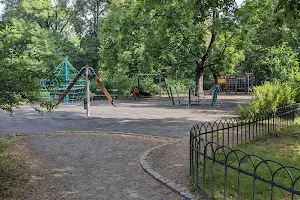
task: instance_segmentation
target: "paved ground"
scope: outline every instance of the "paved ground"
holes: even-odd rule
[[[30,106],[23,106],[14,112],[13,116],[9,116],[6,112],[0,110],[0,131],[4,133],[37,133],[61,131],[103,131],[129,133],[158,136],[163,137],[181,138],[188,137],[190,128],[197,123],[204,121],[208,121],[213,120],[230,115],[237,102],[244,102],[245,100],[241,99],[233,100],[219,107],[212,107],[203,105],[197,106],[193,106],[187,110],[185,106],[178,107],[178,106],[173,107],[165,103],[154,100],[145,100],[136,102],[129,100],[115,101],[117,107],[113,107],[106,101],[96,101],[92,102],[91,111],[92,117],[85,117],[85,110],[80,106],[76,106],[70,107],[62,106],[57,109],[51,114],[46,113],[42,115],[33,110]]]
[[[187,110],[185,106],[174,107],[167,103],[149,99],[141,101],[123,100],[115,100],[116,108],[112,106],[106,101],[92,101],[92,117],[85,117],[85,110],[81,107],[75,106],[71,107],[61,106],[51,114],[46,113],[42,115],[33,110],[30,106],[22,106],[11,116],[0,110],[0,134],[35,134],[26,137],[26,144],[32,153],[45,164],[45,168],[49,170],[49,174],[36,179],[40,180],[37,188],[37,192],[27,199],[111,199],[179,199],[176,195],[170,190],[153,179],[143,171],[138,162],[140,156],[144,151],[168,141],[161,139],[151,139],[147,137],[104,134],[71,134],[71,132],[85,131],[129,133],[172,138],[188,138],[190,127],[202,121],[209,121],[232,115],[231,112],[237,103],[245,103],[249,97],[228,97],[220,107],[211,107],[207,105],[193,106]],[[184,166],[176,161],[181,159],[182,154],[171,158],[166,154],[162,154],[163,161],[168,158],[173,159],[175,163],[167,162],[177,167]],[[65,134],[40,134],[47,132],[56,132],[58,131],[69,131]],[[185,174],[185,169],[180,168],[181,172]],[[158,169],[166,165],[158,165]]]
[[[182,199],[175,193],[155,180],[142,170],[138,161],[141,154],[149,148],[170,141],[152,138],[110,134],[52,134],[45,135],[27,136],[25,143],[37,157],[41,158],[48,173],[40,177],[34,178],[39,180],[37,185],[36,192],[31,194],[29,199],[103,199],[144,199],[148,200],[167,199]]]

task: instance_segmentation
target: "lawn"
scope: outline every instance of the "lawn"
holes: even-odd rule
[[[240,172],[239,179],[237,170],[227,168],[226,186],[224,185],[225,175],[225,168],[223,164],[216,163],[213,171],[213,162],[206,158],[206,170],[203,175],[203,168],[201,168],[199,172],[200,187],[205,189],[206,193],[211,194],[213,181],[211,181],[214,173],[215,197],[217,199],[224,199],[224,188],[226,188],[226,199],[237,199],[239,190],[242,198],[243,199],[253,199],[254,190],[255,192],[255,199],[270,199],[271,195],[271,185],[260,180],[256,180],[254,185],[254,178]],[[237,146],[234,148],[245,152],[249,154],[254,154],[268,160],[268,159],[273,160],[282,164],[285,166],[292,166],[300,168],[300,125],[294,124],[269,135],[249,143]],[[273,162],[269,162],[270,169],[266,164],[262,163],[257,169],[256,174],[268,181],[272,181],[271,171],[274,172],[282,166]],[[280,169],[274,179],[275,182],[291,189],[291,180],[287,172]],[[274,187],[274,199],[291,199],[292,194],[277,187]],[[239,160],[246,155],[241,152],[237,152],[237,157],[232,153],[228,158],[228,163],[233,166],[239,168],[238,160]],[[254,174],[254,168],[249,158],[245,158],[241,163],[240,168],[241,169]],[[294,179],[300,178],[300,171],[291,169],[290,172]],[[218,153],[216,156],[219,161],[224,161],[225,157],[223,153]],[[258,158],[253,158],[254,165],[257,165],[262,160]],[[296,191],[300,191],[300,180],[295,187]],[[238,188],[238,182],[240,182],[240,191]],[[297,199],[300,199],[300,196],[293,196]],[[203,180],[205,180],[204,188],[203,185]],[[203,160],[201,160],[201,164],[203,164]]]

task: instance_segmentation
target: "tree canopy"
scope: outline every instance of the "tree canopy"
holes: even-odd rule
[[[294,81],[299,79],[299,10],[300,5],[299,1],[275,0],[246,0],[239,8],[234,0],[190,0],[186,1],[172,0],[74,0],[37,0],[33,1],[15,0],[8,0],[1,2],[6,6],[0,24],[0,104],[1,108],[10,111],[22,101],[27,101],[33,103],[39,101],[38,89],[40,88],[39,81],[44,77],[66,56],[77,69],[87,64],[98,71],[106,86],[120,90],[125,94],[129,91],[134,83],[134,77],[136,73],[150,73],[162,70],[171,82],[175,84],[179,83],[187,86],[191,84],[207,88],[211,87],[215,83],[218,76],[237,73],[254,72],[257,85],[267,81],[279,80],[284,81]],[[157,80],[148,78],[144,86],[155,92]]]

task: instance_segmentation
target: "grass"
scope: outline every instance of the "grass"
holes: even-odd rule
[[[0,152],[7,148],[8,144],[9,143],[5,140],[0,138]]]
[[[27,166],[24,162],[27,155],[24,154],[23,149],[19,150],[20,146],[0,138],[0,199],[24,199],[23,196],[26,192],[28,188],[27,189],[27,184],[30,178],[29,173]]]
[[[285,166],[292,166],[300,168],[300,124],[294,124],[269,135],[249,143],[237,146],[233,149],[238,149],[249,154],[254,154],[268,160],[268,159],[276,161],[283,164]],[[224,186],[225,174],[225,165],[216,163],[214,165],[213,162],[206,158],[206,168],[205,175],[203,175],[203,168],[200,168],[199,179],[200,181],[199,186],[204,189],[206,193],[211,195],[213,184],[212,177],[215,177],[214,185],[215,191],[215,199],[224,199],[224,187],[226,190],[226,199],[237,199],[238,193],[238,173],[236,170],[228,168],[227,171],[226,187]],[[242,199],[253,199],[254,178],[242,173],[240,175],[240,192]],[[251,173],[254,173],[254,168],[249,158],[244,159],[239,167],[238,161],[246,155],[239,151],[236,158],[233,153],[228,157],[228,161],[231,165]],[[255,181],[256,189],[255,199],[270,199],[271,195],[271,189],[270,184],[257,180]],[[280,170],[273,181],[289,188],[291,187],[291,181],[286,171]],[[271,181],[272,178],[270,170],[266,164],[262,164],[257,169],[256,174],[265,179]],[[291,199],[291,194],[274,186],[274,195],[275,199]],[[269,163],[272,173],[281,167],[281,166],[275,163],[271,162]],[[289,170],[294,179],[300,177],[300,171],[296,170]],[[226,156],[220,151],[216,156],[217,160],[224,161]],[[300,182],[299,180],[295,187],[296,191],[300,191]],[[254,158],[253,161],[256,166],[261,160],[258,158]],[[300,196],[295,196],[295,199],[300,199]],[[200,165],[203,166],[203,158]],[[228,153],[229,149],[224,152]],[[205,184],[202,183],[204,179]]]

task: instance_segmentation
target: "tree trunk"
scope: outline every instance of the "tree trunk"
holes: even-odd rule
[[[196,74],[196,86],[200,85],[199,86],[200,91],[202,94],[203,90],[203,82],[204,68],[203,64],[205,63],[200,62],[199,64],[197,61]]]
[[[214,43],[216,38],[216,35],[213,31],[212,33],[210,43],[207,49],[205,54],[201,57],[200,61],[196,61],[197,66],[196,69],[196,86],[200,85],[200,90],[202,93],[203,89],[203,79],[204,71],[205,67],[210,66],[210,65],[205,66],[205,64],[209,57],[212,50],[213,46]]]
[[[218,79],[217,81],[218,77],[217,74],[213,73],[213,77],[216,85],[217,83],[218,85]]]
[[[205,64],[209,58],[215,41],[216,39],[217,34],[215,30],[213,29],[211,32],[211,37],[209,45],[206,50],[205,54],[199,59],[196,62],[197,65],[196,70],[196,86],[200,85],[199,86],[200,88],[200,92],[203,92],[203,82],[204,69],[211,65],[207,65],[207,67]],[[218,13],[215,9],[213,12],[213,23],[216,18],[218,14]]]

